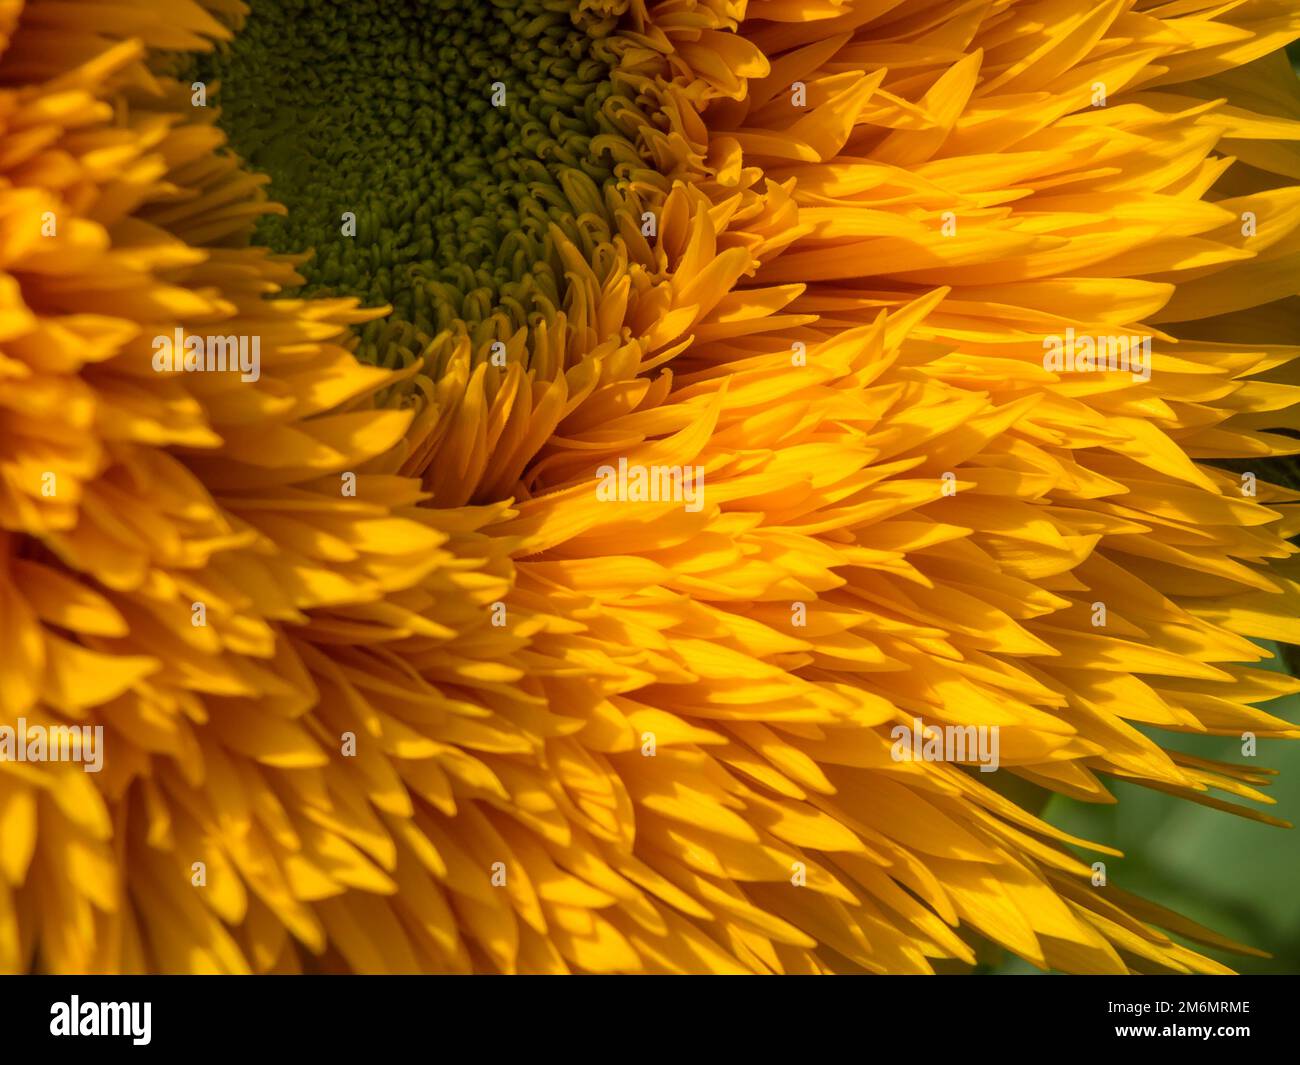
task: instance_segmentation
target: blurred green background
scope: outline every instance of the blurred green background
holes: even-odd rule
[[[1109,882],[1168,907],[1239,942],[1271,953],[1269,960],[1232,954],[1188,942],[1189,946],[1241,973],[1300,973],[1300,830],[1272,827],[1123,782],[1106,780],[1119,804],[1101,806],[1053,795],[1041,814],[1048,822],[1083,838],[1108,844],[1126,853],[1122,860],[1079,850],[1083,861],[1105,860]],[[1222,796],[1290,822],[1300,822],[1300,741],[1259,740],[1255,759],[1243,758],[1238,737],[1202,737],[1143,729],[1166,746],[1203,757],[1278,769],[1280,773],[1264,791],[1277,801],[1274,807]],[[1295,723],[1300,721],[1299,694],[1263,704],[1262,709]],[[977,970],[997,974],[1039,973],[1031,964],[1009,956],[1003,962]],[[1260,666],[1285,670],[1276,647],[1264,643],[1276,656]]]

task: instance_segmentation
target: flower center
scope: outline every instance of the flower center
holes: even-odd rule
[[[609,78],[614,58],[609,42],[622,3],[577,5],[561,0],[253,0],[251,15],[228,48],[200,60],[198,78],[219,81],[220,126],[250,166],[271,176],[270,195],[287,206],[289,214],[263,216],[253,239],[285,254],[315,248],[315,256],[299,269],[308,282],[296,295],[356,295],[367,305],[392,304],[395,319],[414,325],[423,338],[463,325],[476,339],[505,337],[528,324],[532,313],[559,305],[564,271],[547,235],[553,223],[578,243],[580,226],[613,229],[601,188],[616,181],[613,154],[591,149],[601,133],[622,135],[609,119],[605,102],[620,91]],[[406,358],[377,339],[393,335],[382,322],[364,329],[360,356],[388,365]],[[408,338],[397,346],[414,352],[420,344]]]

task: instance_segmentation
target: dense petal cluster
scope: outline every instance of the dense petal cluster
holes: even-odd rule
[[[1039,965],[1084,972],[1222,970],[1169,934],[1222,947],[1216,934],[1095,878],[1089,862],[1116,852],[1066,836],[1035,816],[1027,791],[1109,802],[1108,776],[1268,820],[1211,792],[1265,803],[1266,771],[1180,755],[1149,731],[1300,736],[1257,705],[1300,684],[1261,667],[1256,637],[1300,643],[1296,494],[1209,464],[1289,453],[1295,420],[1300,97],[1280,50],[1300,29],[1290,5],[1039,1],[967,6],[922,0],[597,0],[349,5],[175,0],[86,8],[39,2],[0,4],[0,278],[0,637],[15,663],[0,674],[0,718],[103,724],[105,769],[0,763],[0,969],[223,971],[923,972],[973,961],[987,939]],[[154,372],[150,338],[175,329],[261,336],[261,379]],[[893,757],[891,728],[913,722],[999,727],[1002,771]],[[1151,337],[1147,375],[1047,366],[1044,341],[1066,335]],[[599,471],[619,466],[699,468],[701,502],[605,499]],[[235,146],[272,173],[278,209],[177,73],[215,45],[216,100]],[[376,17],[426,7],[408,69],[440,64],[401,92],[405,23]],[[273,48],[301,25],[308,50],[280,69]],[[457,18],[506,26],[457,41]],[[329,131],[345,109],[363,112],[335,144]],[[371,34],[327,32],[331,16]]]

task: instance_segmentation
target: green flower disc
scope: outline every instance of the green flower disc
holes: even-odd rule
[[[465,329],[477,345],[505,339],[563,306],[564,269],[547,230],[554,223],[581,249],[597,248],[617,231],[606,190],[625,196],[629,169],[640,166],[619,109],[635,106],[635,92],[610,76],[618,60],[610,41],[622,3],[582,5],[566,0],[252,0],[251,13],[231,44],[200,60],[194,77],[220,84],[213,98],[231,145],[253,169],[270,175],[269,194],[288,208],[288,214],[263,216],[253,240],[285,254],[314,249],[315,255],[300,269],[308,283],[292,295],[355,295],[367,306],[392,304],[393,316],[364,327],[358,355],[369,362],[398,366],[416,357],[431,337],[445,330]],[[345,211],[355,216],[355,236],[344,235]]]

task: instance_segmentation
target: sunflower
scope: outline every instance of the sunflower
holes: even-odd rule
[[[1107,881],[1112,848],[1065,834],[1036,815],[1045,794],[1111,803],[1110,777],[1259,820],[1269,771],[1197,758],[1161,744],[1156,732],[1295,739],[1300,731],[1257,705],[1299,690],[1256,641],[1300,642],[1297,493],[1268,483],[1267,464],[1294,444],[1300,231],[1300,96],[1282,50],[1300,31],[1292,4],[1034,0],[968,6],[936,0],[253,0],[116,0],[112,4],[0,1],[0,644],[0,723],[102,727],[103,767],[0,759],[0,970],[68,972],[928,972],[967,967],[997,944],[1041,967],[1091,973],[1228,971],[1185,943],[1249,950]],[[257,337],[257,374],[195,373],[155,362],[159,337]],[[999,763],[900,756],[894,734],[915,725],[929,734],[996,729]],[[1136,338],[1121,368],[1100,362],[1106,338]],[[673,475],[633,491],[635,470]]]

